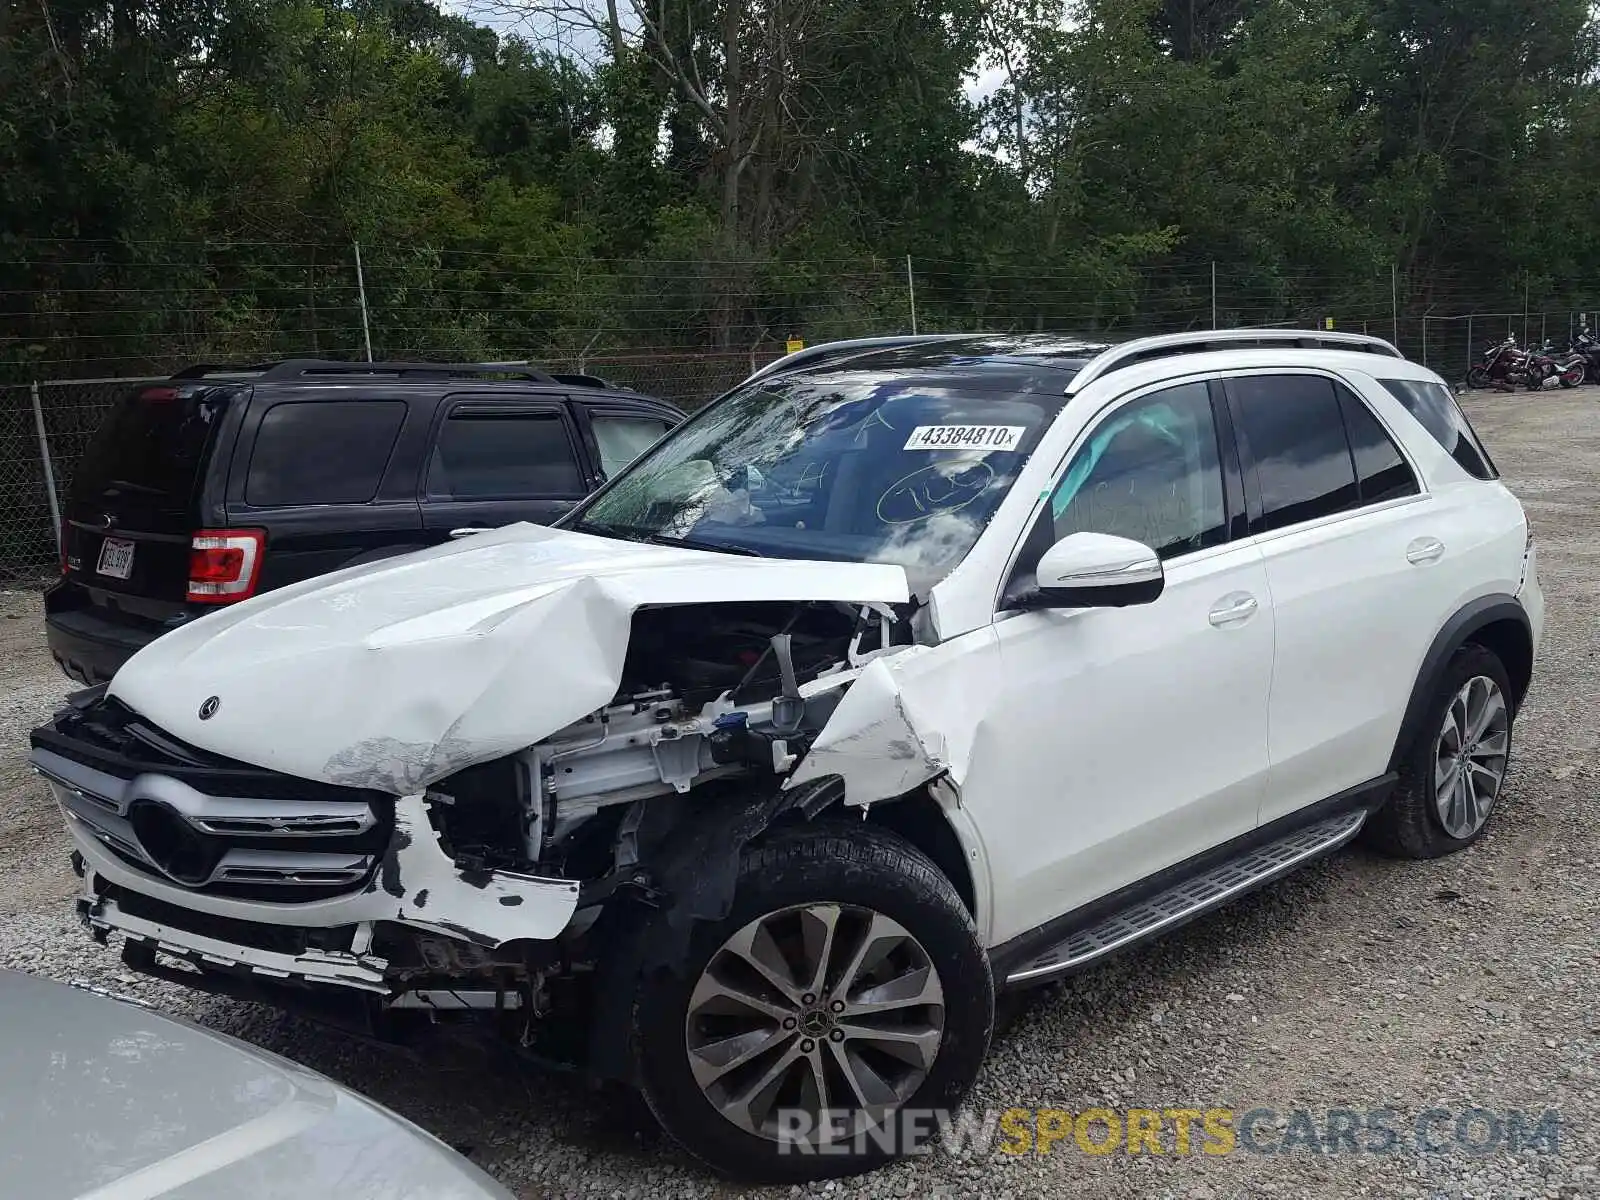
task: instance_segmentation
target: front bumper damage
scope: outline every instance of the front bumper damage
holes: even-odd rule
[[[130,810],[160,788],[162,803],[170,803],[172,779],[146,773],[125,781],[45,750],[34,749],[33,764],[48,781],[82,862],[83,888],[78,910],[98,937],[113,932],[201,969],[250,974],[259,980],[292,984],[324,984],[389,995],[397,990],[389,962],[374,950],[374,932],[387,923],[490,950],[513,940],[552,941],[564,930],[578,905],[578,883],[503,871],[479,871],[459,866],[441,849],[421,793],[396,799],[389,843],[367,884],[346,894],[312,900],[275,902],[206,893],[155,876],[156,864],[133,865],[126,856],[138,839],[125,839]],[[194,811],[238,811],[236,798],[209,796],[186,787]],[[303,806],[279,802],[286,815],[303,816]],[[311,934],[304,945],[275,933]]]

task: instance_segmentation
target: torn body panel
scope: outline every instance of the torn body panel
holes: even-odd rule
[[[407,795],[463,769],[519,751],[610,703],[622,684],[634,613],[646,607],[771,602],[905,603],[909,596],[901,566],[750,558],[622,541],[520,524],[400,558],[369,564],[274,591],[176,629],[137,653],[115,677],[109,694],[171,734],[200,749],[305,779]]]
[[[912,646],[873,659],[863,667],[785,785],[792,788],[832,776],[842,779],[847,805],[868,805],[900,796],[940,776],[948,775],[958,786],[967,774],[979,714],[986,710],[986,698],[998,685],[998,650],[992,628],[987,627],[937,646]]]
[[[177,908],[259,924],[324,928],[392,921],[491,947],[516,939],[553,940],[566,927],[578,903],[578,883],[505,871],[477,872],[462,868],[441,848],[422,794],[401,797],[395,802],[393,835],[389,847],[366,889],[329,899],[275,903],[200,892],[177,883],[157,879],[122,860],[99,835],[92,814],[86,817],[80,799],[87,788],[69,775],[70,763],[50,780],[78,852],[93,873],[131,891]]]

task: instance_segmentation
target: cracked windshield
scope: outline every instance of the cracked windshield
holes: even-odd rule
[[[590,505],[572,527],[580,531],[728,552],[776,557],[888,563],[905,566],[913,592],[924,592],[956,566],[975,542],[1063,402],[1061,397],[987,392],[837,373],[824,378],[777,380],[743,389],[699,416],[641,460]]]

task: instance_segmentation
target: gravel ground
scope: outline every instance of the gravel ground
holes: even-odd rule
[[[1394,1109],[1399,1130],[1433,1107],[1452,1113],[1436,1127],[1447,1143],[1455,1114],[1468,1108],[1560,1114],[1558,1152],[1418,1152],[1409,1138],[1392,1154],[1319,1153],[1303,1146],[1278,1153],[1176,1154],[1169,1124],[1165,1154],[1086,1155],[1069,1136],[1047,1154],[945,1153],[853,1180],[759,1195],[1181,1197],[1599,1197],[1600,1005],[1600,829],[1594,797],[1600,746],[1600,442],[1600,394],[1590,390],[1549,395],[1469,397],[1467,406],[1508,481],[1530,509],[1550,614],[1532,696],[1517,726],[1517,755],[1503,810],[1478,848],[1442,862],[1401,865],[1353,849],[1042,996],[995,1044],[972,1103],[977,1108],[1269,1108],[1256,1141],[1276,1147],[1301,1108],[1323,1129],[1328,1109]],[[26,733],[66,690],[43,653],[36,596],[0,594],[0,783],[9,795],[0,818],[0,963],[60,978],[92,980],[298,1059],[378,1099],[465,1151],[523,1196],[647,1197],[743,1196],[566,1079],[524,1068],[499,1051],[440,1044],[414,1053],[376,1049],[259,1007],[198,996],[124,973],[113,952],[93,946],[72,921],[65,835],[42,787],[25,769]]]

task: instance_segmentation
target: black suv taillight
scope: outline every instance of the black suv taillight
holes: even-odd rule
[[[191,543],[187,601],[194,603],[229,603],[247,598],[255,593],[264,551],[265,531],[260,529],[196,530]]]

